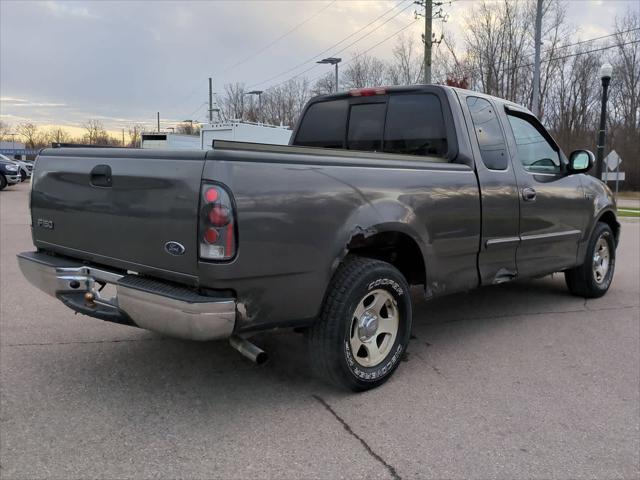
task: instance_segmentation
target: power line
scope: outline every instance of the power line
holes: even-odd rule
[[[635,31],[640,30],[640,27],[627,30],[610,34],[583,40],[571,44],[561,45],[555,48],[562,48],[566,48],[568,47],[591,42],[623,34],[628,33]]]
[[[321,13],[327,9],[338,0],[333,0],[328,4],[323,7],[311,16],[299,23],[289,30],[269,43],[259,50],[253,53],[236,63],[227,68],[223,69],[221,73],[225,73],[234,68],[245,63],[251,59],[262,53],[278,42],[304,25],[310,21],[315,18]]]
[[[366,50],[356,55],[349,60],[343,63],[343,67],[374,49],[383,43],[396,36],[416,23],[419,19],[414,19],[413,21],[401,28],[401,29],[386,37],[382,40]],[[322,77],[325,74],[321,74],[321,75],[314,77],[310,80],[312,82]]]
[[[287,74],[311,62],[335,48],[364,30],[397,8],[407,0],[401,0],[401,1],[362,27],[346,37],[310,58],[296,65],[265,80],[248,86],[247,88],[252,88],[269,82],[277,78]],[[313,66],[280,83],[276,84],[276,86],[298,77],[317,67],[317,65],[313,65]],[[363,39],[375,30],[371,31],[341,50],[331,55],[336,55]],[[414,4],[411,3],[402,10],[376,28],[380,28],[389,21],[395,18],[401,13]]]
[[[640,43],[640,40],[636,40],[632,41],[626,42],[619,44],[610,45],[603,47],[589,50],[556,57],[550,57],[542,60],[541,63],[547,63],[552,61],[561,60],[578,56],[596,52],[608,50],[614,48],[619,48],[624,46],[633,44]],[[504,74],[504,73],[509,72],[523,68],[529,67],[534,65],[532,62],[527,64],[517,65],[513,67],[505,69],[499,71]],[[475,69],[468,70],[464,73],[470,73],[477,72],[481,69],[477,68],[473,68]],[[549,52],[548,49],[545,53]],[[584,41],[578,43],[584,43]]]

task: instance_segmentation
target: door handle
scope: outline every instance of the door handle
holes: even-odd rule
[[[522,191],[522,197],[524,201],[534,201],[536,198],[537,193],[535,189],[530,187],[524,187]]]
[[[90,185],[98,187],[112,187],[112,176],[111,167],[108,165],[97,165],[91,170],[90,175]]]

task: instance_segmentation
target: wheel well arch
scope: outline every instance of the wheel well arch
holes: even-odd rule
[[[597,219],[596,223],[601,222],[606,223],[611,229],[613,231],[616,244],[617,245],[619,241],[620,227],[620,223],[617,221],[615,213],[611,210],[607,210],[600,214],[600,215]]]
[[[346,246],[348,254],[381,260],[391,264],[401,272],[409,284],[417,285],[426,284],[426,268],[423,254],[417,242],[408,234],[397,231],[382,231],[369,236],[355,235]]]

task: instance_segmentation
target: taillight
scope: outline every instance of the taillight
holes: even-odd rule
[[[225,189],[217,185],[203,184],[201,194],[201,206],[199,232],[200,239],[199,244],[200,257],[204,259],[219,260],[229,260],[235,255],[236,247],[234,211],[230,196]]]

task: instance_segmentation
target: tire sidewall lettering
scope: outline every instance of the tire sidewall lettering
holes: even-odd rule
[[[406,345],[405,332],[400,330],[397,335],[396,344],[382,363],[374,367],[369,368],[363,367],[356,361],[354,352],[352,352],[348,336],[345,338],[343,351],[349,372],[359,380],[367,382],[376,381],[392,373],[402,357]],[[406,317],[407,313],[403,303],[406,296],[406,292],[402,285],[395,280],[384,276],[367,283],[365,293],[377,289],[383,289],[390,292],[398,304],[401,314],[401,322],[400,329],[406,329]],[[349,311],[352,312],[355,307],[352,306]]]

